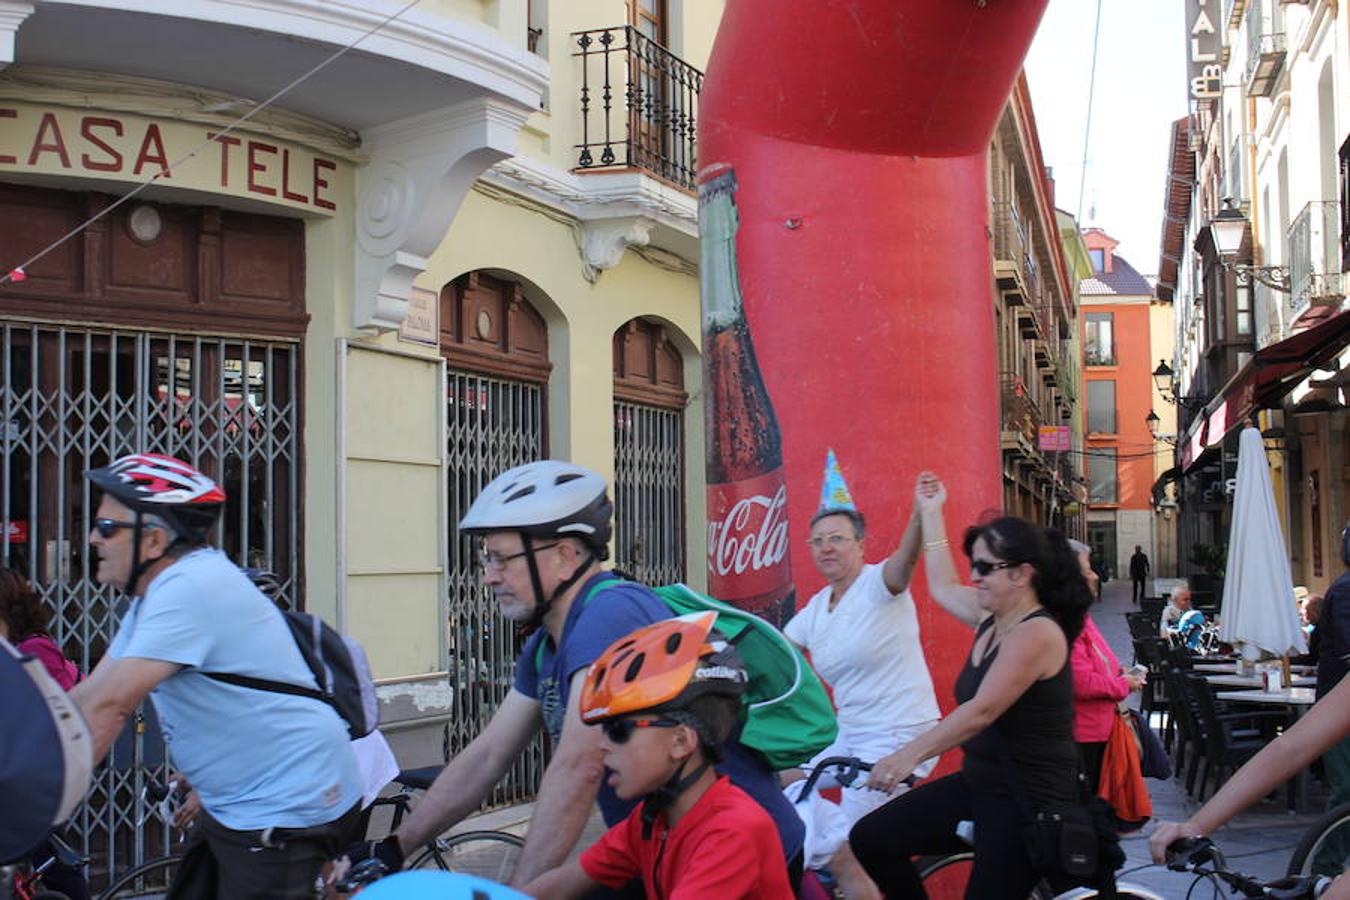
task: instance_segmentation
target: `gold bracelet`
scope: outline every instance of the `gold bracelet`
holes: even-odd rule
[[[923,545],[924,550],[931,550],[950,545],[949,544],[949,540],[945,538],[937,541],[925,542]]]

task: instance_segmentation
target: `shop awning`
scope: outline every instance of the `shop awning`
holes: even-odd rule
[[[1190,469],[1207,449],[1219,445],[1228,433],[1239,426],[1257,410],[1275,406],[1288,391],[1313,370],[1322,367],[1339,355],[1350,342],[1350,312],[1339,312],[1317,324],[1260,350],[1228,382],[1193,423],[1182,449],[1182,469]]]
[[[1253,358],[1228,382],[1220,393],[1227,408],[1223,430],[1225,434],[1241,423],[1256,410],[1274,406],[1300,380],[1337,357],[1350,341],[1350,312],[1340,312],[1316,325],[1257,351]],[[1219,436],[1212,431],[1211,444]]]

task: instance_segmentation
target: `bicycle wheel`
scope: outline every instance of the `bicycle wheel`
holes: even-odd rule
[[[99,896],[99,900],[154,900],[165,896],[176,872],[182,856],[172,855],[147,862],[128,871],[118,878]]]
[[[509,883],[525,841],[515,834],[497,831],[469,831],[438,840],[410,864],[409,868],[434,868],[473,875],[501,883]]]
[[[970,875],[974,854],[972,850],[944,856],[927,856],[916,859],[915,864],[926,893],[934,897],[957,897],[963,895]]]
[[[1344,872],[1350,853],[1350,804],[1343,804],[1328,812],[1305,832],[1290,861],[1286,874],[1293,876],[1318,874],[1333,877]]]

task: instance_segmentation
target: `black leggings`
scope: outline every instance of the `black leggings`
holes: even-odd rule
[[[910,857],[967,851],[971,846],[956,835],[956,827],[963,819],[975,822],[975,857],[965,897],[981,900],[1024,900],[1040,879],[1027,857],[1021,831],[1023,816],[1014,798],[973,791],[963,775],[958,773],[922,785],[888,803],[856,822],[850,834],[850,845],[859,862],[889,900],[907,900],[927,897]]]

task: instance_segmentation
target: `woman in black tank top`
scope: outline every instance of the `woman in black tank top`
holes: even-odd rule
[[[1074,554],[1062,534],[1010,516],[968,529],[964,540],[973,586],[960,583],[941,515],[947,492],[935,475],[921,474],[915,491],[922,522],[928,592],[949,613],[976,629],[973,645],[954,687],[959,706],[930,731],[876,763],[869,784],[887,791],[926,760],[960,745],[965,752],[961,772],[919,786],[858,821],[849,837],[855,855],[888,899],[926,897],[910,857],[969,850],[969,839],[957,835],[958,824],[973,822],[975,855],[966,898],[1023,900],[1040,878],[1028,859],[1022,836],[1023,812],[1006,773],[1010,764],[1034,807],[1077,800],[1077,755],[1072,732],[1072,682],[1068,649],[1079,631],[1092,598]]]

